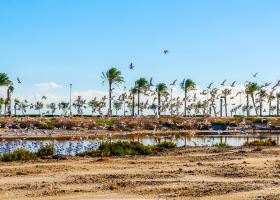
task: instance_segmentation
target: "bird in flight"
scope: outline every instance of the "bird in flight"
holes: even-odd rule
[[[213,85],[213,81],[212,84],[211,82],[207,88],[210,90],[212,85]]]
[[[221,86],[225,86],[225,84],[226,80],[224,80],[221,84]]]
[[[164,54],[165,54],[169,53],[169,50],[164,50]]]
[[[135,67],[132,62],[129,67],[129,69],[134,70]]]
[[[47,97],[46,96],[42,96],[42,99],[47,99]]]
[[[177,81],[177,79],[175,80],[169,85],[174,86],[175,86]]]
[[[235,87],[235,85],[236,81],[234,81],[231,85],[231,87]]]
[[[255,79],[257,77],[258,73],[253,73],[252,75]]]
[[[20,79],[18,77],[17,80],[18,84],[21,84],[22,83]]]

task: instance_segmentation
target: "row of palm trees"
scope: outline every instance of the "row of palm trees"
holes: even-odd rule
[[[122,72],[113,66],[107,71],[102,73],[103,85],[106,81],[108,85],[108,98],[106,95],[99,99],[95,97],[88,102],[79,95],[71,106],[69,102],[61,102],[57,104],[53,103],[46,104],[42,101],[38,101],[34,103],[30,103],[26,100],[22,102],[17,99],[13,101],[13,108],[15,116],[18,110],[25,114],[28,108],[37,111],[40,115],[45,106],[49,110],[45,113],[54,115],[57,110],[61,110],[63,115],[68,115],[72,105],[76,110],[78,115],[83,115],[85,109],[90,108],[93,115],[95,114],[113,116],[112,108],[114,108],[117,116],[119,110],[123,109],[123,115],[126,116],[129,111],[132,116],[139,115],[143,115],[145,110],[151,110],[156,115],[166,114],[187,116],[192,114],[199,115],[224,116],[229,116],[229,111],[231,116],[242,112],[248,116],[252,115],[251,110],[255,111],[254,115],[259,116],[263,116],[263,114],[273,115],[276,109],[276,115],[279,115],[280,92],[276,92],[280,85],[280,81],[270,88],[271,83],[267,83],[260,85],[254,82],[247,82],[245,87],[235,92],[235,82],[229,86],[224,86],[225,81],[221,84],[225,87],[217,88],[212,88],[212,82],[205,90],[201,91],[197,90],[195,82],[190,79],[185,79],[181,82],[180,87],[184,93],[184,97],[174,97],[172,93],[177,80],[170,84],[170,91],[165,83],[159,83],[153,86],[152,79],[149,81],[143,77],[139,78],[128,92],[121,93],[118,97],[114,96],[115,86],[124,83],[124,78],[121,73]],[[11,95],[14,89],[13,83],[6,74],[0,72],[0,87],[7,87],[7,95],[6,99],[0,97],[0,115],[4,107],[4,115],[12,115],[12,104]],[[247,100],[244,105],[241,100],[242,96]],[[268,114],[264,105],[267,101],[268,109]],[[103,112],[106,107],[107,99],[108,101],[108,110]],[[198,94],[202,98],[197,98]],[[276,105],[273,103],[276,99]]]

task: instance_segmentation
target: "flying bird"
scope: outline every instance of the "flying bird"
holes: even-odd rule
[[[134,70],[135,67],[132,62],[129,67],[129,69]]]
[[[42,96],[42,99],[47,99],[47,97],[46,96]]]
[[[18,84],[21,84],[22,83],[20,79],[18,77],[17,80]]]
[[[169,53],[169,50],[164,50],[164,54],[165,54]]]
[[[256,73],[252,74],[253,77],[256,78],[258,74],[259,73]]]
[[[210,90],[212,85],[213,85],[213,81],[212,84],[211,82],[207,88]]]
[[[235,87],[235,85],[236,81],[234,81],[231,85],[231,87]]]
[[[226,80],[225,80],[221,83],[222,86],[226,86],[225,85]]]
[[[169,85],[174,86],[175,86],[177,81],[177,79],[175,80]]]

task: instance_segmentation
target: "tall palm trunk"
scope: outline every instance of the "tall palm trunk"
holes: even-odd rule
[[[112,101],[111,103],[112,97],[111,99],[112,95],[112,83],[113,82],[109,81],[109,105],[108,116],[112,116],[112,103],[111,105]]]
[[[18,105],[14,104],[14,114],[16,118],[17,112],[17,106]]]
[[[135,116],[135,95],[133,92],[132,97],[132,116]]]
[[[216,109],[214,105],[214,102],[212,102],[211,105],[214,112],[215,117],[217,117],[217,113]]]
[[[246,95],[247,109],[247,117],[250,116],[249,102],[249,94]]]
[[[223,115],[223,98],[220,98],[220,117],[224,116]]]
[[[277,99],[277,116],[279,116],[279,105],[280,101],[279,103],[280,99],[278,97]]]
[[[186,108],[187,110],[187,91],[185,88],[185,92],[184,105],[184,115],[186,118],[187,113],[186,115],[187,111]]]
[[[139,117],[140,111],[140,89],[138,87],[138,109],[137,114]]]
[[[255,111],[257,117],[258,115],[258,111],[256,107],[254,96],[254,94],[251,94],[251,97]]]
[[[225,110],[225,116],[228,117],[228,113],[227,102],[227,96],[226,95],[224,96],[225,106],[224,104]]]
[[[7,93],[7,101],[5,110],[6,110],[8,116],[11,116],[11,93],[10,88],[8,88]]]
[[[160,117],[161,113],[161,95],[159,91],[158,93],[158,114]]]
[[[270,117],[272,113],[271,112],[272,100],[270,98],[269,103],[269,115]]]
[[[260,115],[262,118],[263,114],[263,101],[264,100],[260,99]]]

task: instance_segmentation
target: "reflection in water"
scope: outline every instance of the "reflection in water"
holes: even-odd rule
[[[161,142],[166,141],[172,141],[176,143],[178,147],[185,146],[211,146],[215,144],[220,142],[224,142],[231,146],[240,146],[247,142],[258,140],[265,140],[269,139],[276,140],[278,144],[280,144],[279,139],[280,135],[267,135],[263,136],[255,135],[224,135],[190,136],[182,136],[178,134],[166,136],[142,136],[140,135],[133,137],[126,138],[128,137],[115,138],[110,141],[119,141],[117,140],[126,141],[137,141],[142,143],[145,145],[154,145]],[[103,140],[93,139],[86,140],[74,140],[60,141],[54,140],[50,141],[30,140],[20,140],[4,141],[0,141],[0,153],[4,153],[13,151],[17,149],[24,149],[35,152],[41,147],[50,144],[54,145],[57,154],[69,155],[73,155],[90,150],[96,150],[102,141]]]

